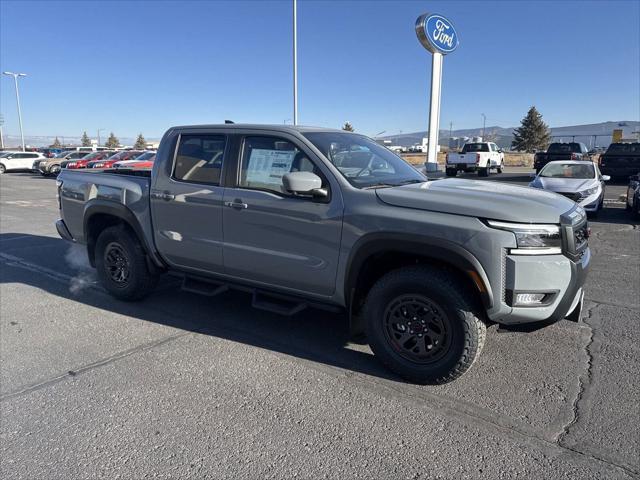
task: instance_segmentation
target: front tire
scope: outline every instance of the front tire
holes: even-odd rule
[[[498,166],[497,171],[498,174],[502,174],[504,170],[504,161],[501,161],[500,165]]]
[[[489,175],[489,166],[482,168],[478,168],[478,177],[488,177]]]
[[[464,374],[480,355],[485,341],[486,326],[479,316],[477,303],[465,287],[449,272],[430,266],[414,266],[400,269],[387,273],[372,287],[365,302],[363,313],[366,323],[368,340],[371,348],[378,358],[393,371],[409,381],[420,384],[441,384],[450,382]]]
[[[125,226],[112,226],[101,232],[96,243],[95,254],[95,261],[98,277],[103,287],[113,296],[121,300],[128,301],[138,300],[146,296],[154,289],[158,279],[158,274],[150,271],[146,259],[146,255],[137,238]]]
[[[6,168],[4,164],[0,164],[0,174],[5,174],[6,172]]]

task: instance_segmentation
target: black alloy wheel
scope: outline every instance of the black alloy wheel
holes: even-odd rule
[[[402,295],[389,303],[384,315],[385,333],[389,342],[398,354],[409,361],[422,364],[437,362],[446,354],[451,344],[451,336],[448,328],[449,320],[443,309],[435,302],[423,295]]]

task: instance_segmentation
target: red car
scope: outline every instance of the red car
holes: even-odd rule
[[[62,162],[61,167],[71,169],[78,169],[87,168],[87,163],[94,161],[107,159],[115,153],[114,151],[101,151],[92,153],[80,159],[70,160]]]
[[[121,161],[133,159],[143,153],[142,151],[122,151],[118,152],[107,158],[103,160],[98,160],[90,162],[87,164],[86,168],[111,168],[114,163]]]
[[[150,151],[142,153],[140,156],[130,160],[125,160],[116,162],[113,166],[115,168],[138,169],[148,169],[153,167],[153,163],[156,157],[156,152]]]

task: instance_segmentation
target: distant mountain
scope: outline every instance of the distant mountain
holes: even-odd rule
[[[596,145],[606,147],[611,143],[611,137],[614,129],[623,129],[623,138],[637,138],[638,134],[633,132],[640,132],[640,121],[608,121],[603,123],[556,127],[551,127],[552,141],[574,141],[583,142],[589,147]],[[515,127],[506,128],[498,126],[487,126],[485,130],[485,137],[502,147],[510,147],[513,139],[513,131]],[[394,145],[409,146],[422,142],[422,138],[428,136],[426,131],[380,137],[386,140],[391,140]],[[482,135],[482,128],[454,130],[450,134],[449,130],[439,130],[439,144],[445,146],[449,145],[449,137],[473,137]],[[595,145],[593,141],[593,135],[597,135]]]

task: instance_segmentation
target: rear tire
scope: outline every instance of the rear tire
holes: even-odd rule
[[[446,176],[449,177],[454,177],[457,175],[457,171],[458,170],[454,169],[447,168],[446,171]]]
[[[4,164],[0,164],[0,174],[5,174],[6,172],[6,168]]]
[[[431,266],[415,266],[392,271],[383,276],[369,291],[363,310],[369,344],[374,353],[388,368],[409,381],[420,384],[440,384],[450,382],[464,374],[473,364],[482,351],[486,334],[486,326],[477,313],[480,309],[466,287],[448,272]]]
[[[103,287],[113,296],[121,300],[128,301],[138,300],[146,296],[153,290],[158,280],[158,274],[150,271],[146,260],[146,255],[139,241],[131,231],[123,226],[112,226],[101,232],[96,243],[95,256],[95,261],[98,277]]]

